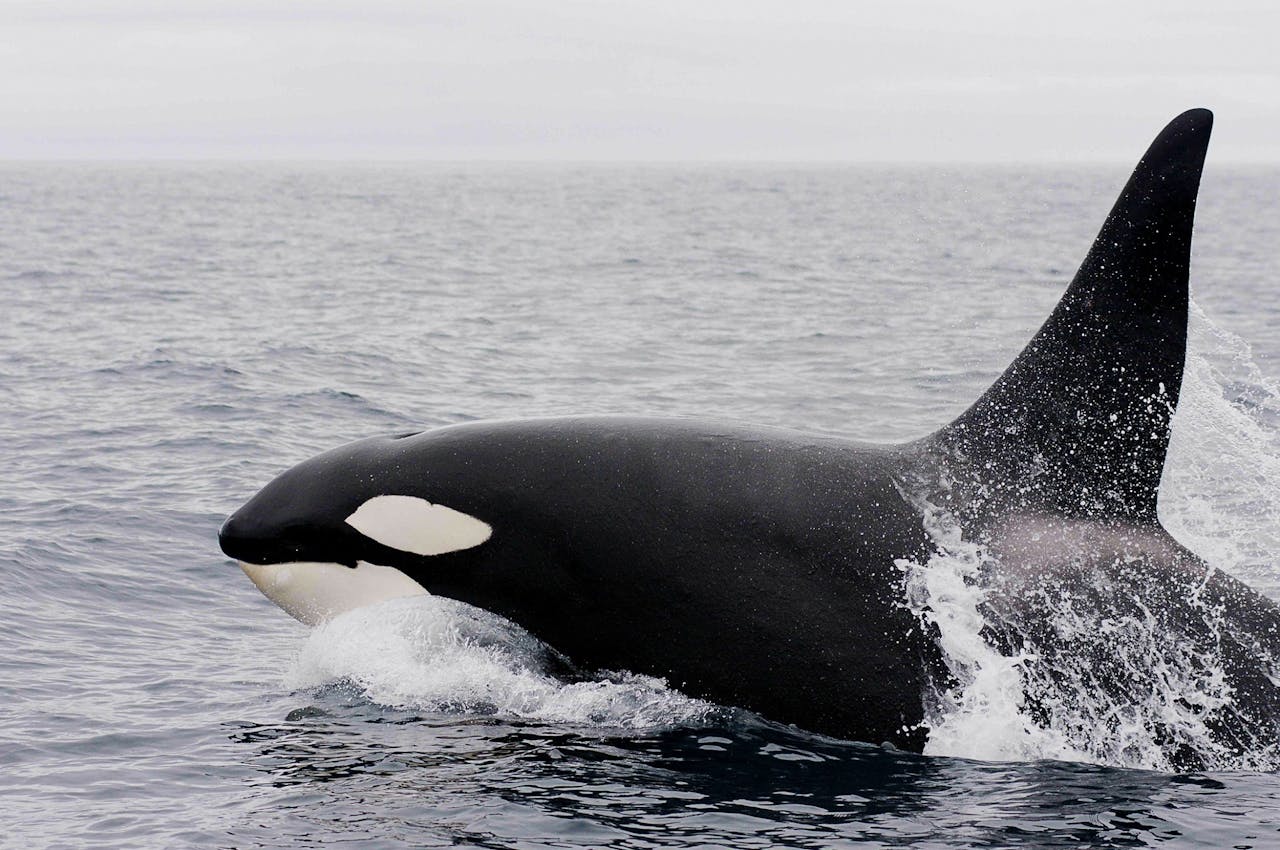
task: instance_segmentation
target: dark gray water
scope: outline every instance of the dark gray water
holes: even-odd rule
[[[526,639],[428,598],[348,614],[310,634],[262,597],[215,546],[220,520],[280,469],[351,438],[473,419],[579,412],[709,415],[890,441],[924,434],[964,408],[1004,367],[1055,303],[1127,174],[1125,168],[1084,170],[658,167],[9,165],[0,167],[0,564],[8,591],[0,597],[0,843],[16,847],[268,847],[305,845],[542,847],[1135,846],[1278,847],[1280,798],[1276,753],[1239,753],[1210,774],[1175,775],[1142,742],[1142,725],[1066,742],[1050,728],[1013,738],[1020,707],[998,688],[949,720],[925,757],[825,740],[692,700],[637,676],[566,685],[541,672]],[[1280,596],[1280,406],[1273,381],[1280,367],[1280,172],[1212,168],[1203,191],[1193,273],[1193,349],[1160,509],[1168,526],[1193,549],[1272,596]]]

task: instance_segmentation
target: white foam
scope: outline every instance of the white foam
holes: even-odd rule
[[[547,672],[548,649],[525,631],[503,618],[464,604],[433,595],[387,601],[344,613],[312,630],[286,683],[298,689],[342,681],[351,684],[373,702],[395,708],[488,715],[634,730],[695,723],[708,716],[714,707],[669,689],[660,679],[626,673],[566,684]]]
[[[1027,650],[1004,656],[983,637],[992,610],[983,607],[986,592],[980,574],[988,556],[979,546],[960,539],[955,525],[944,512],[930,511],[926,522],[941,550],[924,564],[905,563],[911,608],[936,626],[945,661],[956,682],[928,699],[926,723],[930,730],[925,754],[1003,761],[1054,759],[1165,771],[1182,769],[1189,752],[1208,770],[1273,770],[1280,762],[1280,755],[1266,742],[1242,749],[1222,743],[1212,732],[1215,715],[1232,713],[1232,690],[1223,672],[1225,662],[1215,647],[1192,646],[1139,603],[1137,614],[1096,607],[1087,596],[1045,592],[1031,602],[1062,648],[1042,660]],[[1214,610],[1202,608],[1203,622],[1216,635],[1223,627]],[[1111,680],[1106,690],[1098,687],[1099,674]],[[1098,585],[1104,598],[1111,589]]]
[[[986,623],[981,607],[986,597],[979,575],[989,556],[981,546],[963,539],[958,524],[945,512],[921,500],[917,504],[924,511],[925,525],[939,550],[923,565],[901,560],[898,565],[907,572],[908,599],[913,611],[936,626],[939,644],[956,686],[933,695],[926,722],[930,729],[925,754],[989,760],[1018,761],[1045,759],[1088,761],[1090,756],[1053,730],[1036,724],[1025,712],[1025,655],[1003,656],[981,634]]]

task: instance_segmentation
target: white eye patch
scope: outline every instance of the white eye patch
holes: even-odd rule
[[[460,511],[416,497],[400,495],[384,495],[369,499],[345,520],[347,524],[371,539],[388,547],[420,555],[436,555],[472,548],[488,540],[493,530],[487,523]]]

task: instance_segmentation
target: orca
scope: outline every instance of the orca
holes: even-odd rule
[[[954,682],[934,626],[907,603],[906,564],[924,564],[940,547],[926,520],[930,511],[945,510],[963,537],[990,555],[987,638],[1003,652],[1035,655],[1052,685],[1055,667],[1082,645],[1055,626],[1045,600],[1069,598],[1099,623],[1121,610],[1144,610],[1189,646],[1215,650],[1233,700],[1205,723],[1228,747],[1279,743],[1280,690],[1271,659],[1280,659],[1280,608],[1176,543],[1157,518],[1157,496],[1185,361],[1191,228],[1213,115],[1198,108],[1174,118],[1142,157],[1062,299],[1020,355],[967,412],[927,437],[901,445],[880,445],[789,430],[712,421],[598,416],[479,422],[353,442],[296,465],[269,483],[221,526],[220,546],[272,600],[308,623],[378,599],[426,592],[477,606],[512,620],[584,670],[627,670],[662,678],[683,692],[820,734],[920,751],[929,737],[929,702]],[[1133,682],[1099,656],[1094,685],[1123,696]],[[1048,716],[1055,708],[1043,694],[1029,709]],[[1183,752],[1172,762],[1194,766],[1196,754]]]

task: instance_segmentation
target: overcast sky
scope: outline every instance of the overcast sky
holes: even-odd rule
[[[935,2],[611,0],[311,0],[290,3],[245,0],[0,0],[0,158],[318,158],[367,159],[976,161],[1131,160],[1171,115],[1191,106],[1209,106],[1217,115],[1213,156],[1218,161],[1280,161],[1280,4],[1270,0],[1127,2],[1120,0],[978,0]]]

